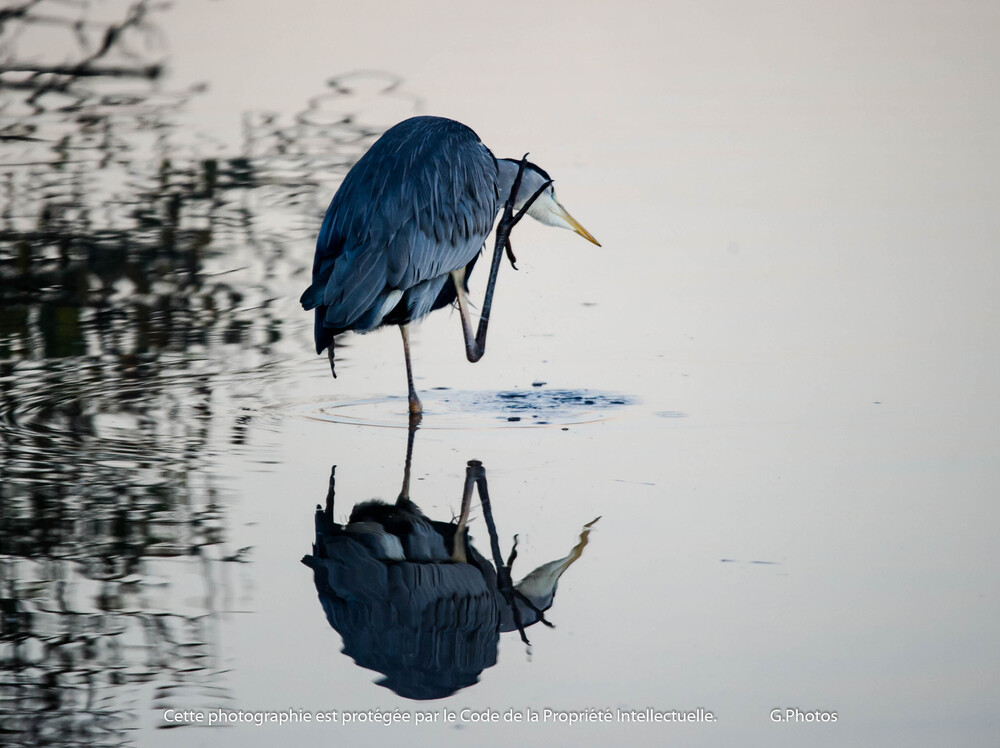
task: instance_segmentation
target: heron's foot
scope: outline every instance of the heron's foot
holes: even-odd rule
[[[517,259],[513,252],[511,244],[509,238],[505,240],[505,245],[506,255],[513,269],[517,270],[516,263]]]
[[[410,396],[408,405],[410,421],[411,426],[418,424],[422,416],[422,405],[418,397],[414,394]]]

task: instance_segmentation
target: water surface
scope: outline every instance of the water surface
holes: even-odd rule
[[[0,202],[0,727],[5,745],[255,745],[323,740],[380,745],[388,729],[411,745],[529,743],[738,745],[993,745],[997,731],[997,525],[998,445],[996,288],[999,185],[996,11],[990,3],[804,4],[511,4],[505,17],[457,3],[328,7],[290,0],[279,11],[258,4],[184,3],[166,12],[127,3],[39,3],[3,24]],[[513,237],[520,271],[501,268],[486,358],[466,364],[457,314],[439,311],[413,332],[416,373],[428,412],[414,438],[408,495],[433,522],[458,518],[469,460],[484,464],[502,561],[518,539],[513,579],[567,554],[593,519],[585,551],[562,576],[545,625],[496,633],[483,661],[453,694],[423,702],[384,687],[327,619],[312,572],[300,563],[316,541],[316,505],[324,506],[336,465],[335,523],[345,524],[354,504],[400,496],[407,456],[405,382],[398,334],[391,330],[345,339],[335,381],[311,348],[311,319],[296,302],[308,278],[315,232],[338,180],[386,126],[417,112],[449,115],[471,124],[499,156],[531,156],[557,178],[560,199],[605,246],[599,250],[569,233],[521,224]],[[528,713],[710,709],[713,723],[527,723]],[[220,710],[314,714],[309,724],[180,726],[163,715]],[[314,715],[348,710],[438,715],[419,725],[333,724]],[[837,723],[775,723],[774,708],[837,712]],[[474,502],[469,527],[474,547],[492,561],[486,515]],[[445,721],[465,709],[499,713],[500,723]],[[108,23],[122,30],[105,50]]]

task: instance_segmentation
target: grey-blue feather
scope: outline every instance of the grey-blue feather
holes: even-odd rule
[[[316,309],[316,346],[319,353],[331,344],[334,335],[347,330],[366,331],[387,323],[406,323],[450,302],[447,285],[449,273],[474,263],[490,231],[500,205],[497,161],[471,128],[452,120],[435,117],[415,117],[390,128],[351,169],[329,206],[317,242],[312,282],[300,299],[305,309]]]

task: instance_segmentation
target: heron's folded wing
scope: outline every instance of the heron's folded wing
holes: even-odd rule
[[[388,248],[388,282],[393,288],[408,289],[422,282],[464,267],[478,254],[491,229],[497,210],[496,168],[489,151],[479,143],[479,148],[468,148],[466,157],[459,162],[452,158],[441,158],[424,162],[409,174],[413,198],[401,206],[406,213],[405,217],[397,217],[393,224],[399,227],[390,238]]]
[[[348,174],[329,207],[317,242],[312,284],[300,298],[305,308],[324,307],[324,325],[348,330],[378,303],[379,297],[393,290],[406,291],[417,285],[465,266],[476,256],[492,226],[497,211],[497,169],[495,159],[472,130],[456,122],[428,117],[409,120],[389,130],[362,158]]]
[[[342,254],[334,266],[324,289],[322,305],[326,307],[324,322],[326,326],[336,329],[349,328],[372,307],[379,295],[386,288],[386,269],[387,259],[385,251],[373,251],[366,247],[348,251]]]

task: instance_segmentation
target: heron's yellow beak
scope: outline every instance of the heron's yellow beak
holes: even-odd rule
[[[600,247],[601,245],[579,222],[575,220],[557,200],[556,205],[561,214],[560,217],[573,231],[594,244]]]

